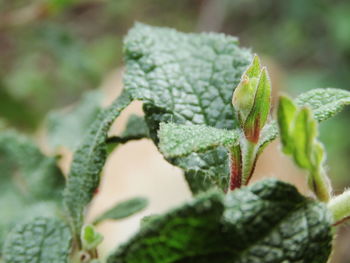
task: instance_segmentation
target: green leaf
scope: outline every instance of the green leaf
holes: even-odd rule
[[[73,230],[76,236],[79,233],[83,223],[84,213],[86,207],[91,200],[99,184],[100,178],[100,174],[107,158],[107,148],[106,141],[110,127],[115,119],[118,117],[123,109],[130,104],[131,100],[129,93],[124,91],[121,96],[116,99],[111,106],[101,112],[90,128],[87,134],[80,145],[75,152],[70,172],[68,176],[67,185],[64,192],[64,203],[68,214],[70,218]]]
[[[318,130],[317,129],[317,122],[313,117],[311,110],[308,108],[297,108],[293,101],[286,97],[282,97],[279,103],[278,110],[278,122],[280,129],[280,134],[283,148],[285,153],[291,156],[297,165],[309,172],[308,182],[310,187],[319,199],[323,201],[328,201],[330,197],[331,189],[328,178],[324,171],[323,165],[325,156],[323,147],[321,143],[317,141]]]
[[[312,263],[325,263],[331,251],[332,236],[331,231],[331,217],[326,207],[321,203],[305,198],[299,194],[294,186],[275,180],[269,179],[248,187],[244,187],[230,193],[226,196],[216,192],[210,192],[199,196],[193,201],[160,217],[156,217],[145,224],[138,233],[127,243],[122,246],[108,258],[107,263],[132,263],[136,262],[151,263],[174,263],[183,262],[204,263],[208,262],[227,263],[260,262],[258,263],[289,262]]]
[[[277,115],[279,126],[281,133],[285,136],[281,136],[281,139],[283,147],[283,151],[286,153],[292,153],[293,145],[292,140],[290,140],[291,134],[290,135],[289,124],[294,120],[297,109],[293,102],[287,97],[281,95]]]
[[[96,232],[95,228],[91,225],[87,225],[83,226],[81,234],[81,240],[83,247],[84,250],[92,250],[96,248],[103,240],[103,236],[100,233]]]
[[[314,118],[319,122],[326,120],[341,111],[345,106],[350,104],[350,92],[345,90],[329,88],[325,89],[315,89],[302,94],[295,99],[295,103],[300,107],[308,107],[312,109]],[[276,123],[272,122],[264,128],[259,144],[265,146],[262,149],[270,142],[275,139],[278,135],[278,128]],[[288,152],[288,142],[284,140],[284,150]],[[283,126],[280,119],[279,121],[281,125],[279,129],[284,129],[285,124]],[[287,106],[284,102],[284,106],[288,108],[288,111],[291,111],[290,106]],[[289,117],[283,114],[287,121],[293,114]],[[282,115],[282,108],[280,112]],[[283,137],[286,139],[288,137]]]
[[[298,106],[306,106],[312,109],[315,119],[320,122],[332,117],[343,109],[345,106],[350,104],[350,93],[349,91],[338,89],[329,88],[325,89],[315,89],[308,92],[304,93],[297,97],[295,101]]]
[[[145,208],[146,208],[148,204],[148,200],[144,198],[138,197],[137,198],[133,198],[122,202],[117,204],[113,207],[105,212],[97,218],[95,219],[94,224],[98,224],[102,221],[110,219],[116,220],[125,218],[130,216],[136,213],[141,211]]]
[[[16,226],[10,233],[7,238],[3,249],[5,262],[10,263],[58,263],[67,263],[71,247],[72,238],[70,232],[69,227],[62,222],[54,219],[40,217],[25,223]]]
[[[150,136],[158,144],[157,131],[160,122],[172,122],[178,124],[194,124],[211,126],[215,128],[234,129],[237,124],[233,107],[231,103],[233,91],[240,81],[240,77],[251,61],[251,55],[249,51],[238,47],[236,38],[219,34],[185,34],[172,29],[152,27],[137,23],[125,39],[124,54],[126,65],[126,73],[124,79],[125,88],[131,92],[133,98],[144,101],[145,118],[150,130]],[[227,189],[229,174],[227,163],[227,152],[222,147],[204,154],[193,154],[187,158],[175,158],[172,163],[184,169],[192,189],[197,191],[205,189],[214,184]],[[221,171],[213,174],[211,170]],[[220,178],[216,175],[220,173]]]
[[[258,87],[258,84],[260,72],[260,63],[259,59],[257,55],[255,55],[252,62],[247,69],[243,74],[240,82],[234,91],[232,99],[232,103],[237,112],[237,117],[239,121],[241,126],[243,126],[252,108],[253,108],[256,91]]]
[[[65,181],[63,176],[56,164],[56,158],[44,156],[35,144],[29,139],[13,131],[5,131],[0,133],[0,209],[2,214],[0,218],[0,245],[1,247],[5,236],[12,227],[17,223],[37,216],[38,214],[52,217],[57,216],[61,208],[61,196]]]
[[[60,146],[64,146],[70,148],[68,149],[74,150],[80,143],[86,132],[101,110],[102,94],[97,91],[86,92],[77,105],[67,111],[54,111],[50,113],[47,120],[48,136],[48,141],[50,146],[55,149]]]
[[[195,152],[199,153],[221,146],[230,147],[236,144],[239,137],[239,132],[235,130],[228,131],[230,130],[219,129],[202,125],[185,125],[170,123],[161,123],[158,135],[159,137],[159,148],[166,158],[185,156]]]

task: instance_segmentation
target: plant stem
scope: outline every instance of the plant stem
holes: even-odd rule
[[[248,140],[244,139],[243,140],[243,148],[243,155],[242,178],[242,183],[243,185],[247,185],[253,173],[255,168],[256,158],[256,144],[253,143]]]
[[[230,149],[230,182],[229,187],[231,191],[232,191],[237,188],[241,187],[242,179],[242,156],[241,149],[240,145],[236,146],[235,146]]]
[[[350,217],[350,190],[348,190],[332,199],[330,201],[327,206],[331,213],[332,213],[334,226],[342,222],[346,219]]]
[[[229,190],[232,191],[242,186],[243,185],[247,185],[254,171],[256,161],[257,157],[257,145],[254,143],[246,139],[243,135],[240,139],[240,144],[235,146],[230,149],[230,179]]]
[[[310,173],[308,181],[309,186],[311,189],[315,194],[318,200],[322,201],[323,202],[328,202],[331,198],[332,187],[331,186],[330,181],[326,173],[322,167],[317,167],[319,168],[316,168]]]

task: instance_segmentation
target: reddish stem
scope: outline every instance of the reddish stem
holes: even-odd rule
[[[230,190],[232,191],[236,189],[236,188],[240,188],[242,183],[242,158],[240,146],[237,146],[232,149],[231,148],[230,159]]]

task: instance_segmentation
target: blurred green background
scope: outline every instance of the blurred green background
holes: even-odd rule
[[[211,31],[222,32],[238,36],[243,46],[251,47],[253,51],[273,62],[277,69],[274,73],[281,82],[276,88],[287,91],[293,95],[312,88],[333,87],[350,90],[350,0],[295,0],[291,1],[269,0],[133,0],[31,0],[0,0],[0,127],[9,126],[30,133],[36,130],[49,110],[66,106],[78,99],[84,91],[96,89],[110,71],[122,65],[122,39],[135,20],[154,25],[173,27],[184,32],[201,31]],[[329,169],[336,191],[340,191],[346,186],[350,186],[350,163],[348,157],[350,153],[349,119],[349,109],[321,126],[321,139],[326,145],[328,151]]]

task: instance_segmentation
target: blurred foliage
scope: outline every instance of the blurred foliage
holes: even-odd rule
[[[286,72],[283,86],[293,95],[312,88],[328,87],[349,89],[350,75],[350,0],[298,0],[290,1],[268,0],[183,0],[173,1],[151,0],[109,0],[0,0],[0,127],[7,125],[34,132],[45,115],[51,108],[59,108],[77,100],[84,91],[98,88],[105,74],[121,65],[122,38],[135,21],[142,21],[150,24],[174,27],[182,31],[215,30],[238,36],[242,45],[251,47],[255,52],[273,58]],[[321,137],[329,151],[329,160],[332,174],[336,174],[340,185],[344,183],[349,184],[350,180],[345,177],[350,166],[346,159],[350,149],[350,140],[347,135],[349,110],[336,119],[323,124]],[[330,133],[330,128],[336,132]]]
[[[52,108],[61,107],[75,101],[83,91],[93,89],[99,86],[104,74],[121,64],[122,37],[134,22],[135,18],[155,23],[159,23],[177,26],[182,29],[192,29],[189,25],[194,23],[191,3],[182,1],[174,3],[159,0],[146,2],[141,0],[130,1],[126,0],[110,1],[96,0],[92,1],[72,0],[48,0],[44,1],[0,0],[0,98],[1,102],[0,109],[2,117],[8,120],[11,124],[23,129],[31,130],[35,129],[47,111]],[[170,15],[162,11],[171,9]]]

